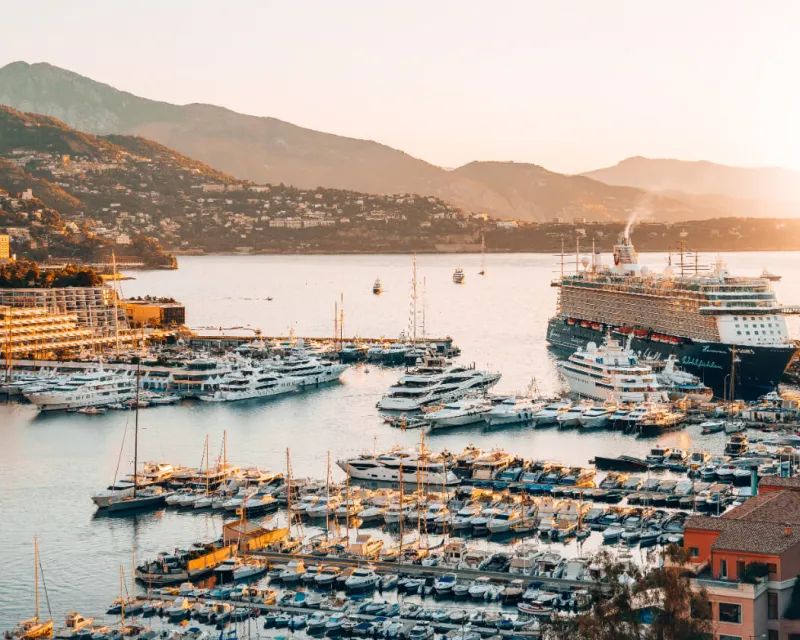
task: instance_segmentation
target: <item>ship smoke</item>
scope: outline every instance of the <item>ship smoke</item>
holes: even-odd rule
[[[647,219],[653,217],[652,200],[652,195],[647,193],[637,204],[630,216],[626,224],[624,231],[624,238],[628,241],[630,241],[630,233],[638,219]]]

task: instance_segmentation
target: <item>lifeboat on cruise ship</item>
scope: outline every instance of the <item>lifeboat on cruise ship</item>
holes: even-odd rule
[[[590,328],[590,323],[586,321],[581,321],[581,327],[586,328]]]
[[[574,325],[576,321],[572,318],[567,318],[567,323],[570,325]]]
[[[677,337],[671,336],[668,339],[668,340],[670,344],[677,345],[681,343],[681,339]]]
[[[622,326],[617,329],[618,332],[626,335],[631,333],[632,331],[631,327],[623,326]]]
[[[634,332],[634,336],[638,338],[646,338],[648,335],[648,331],[645,329],[635,329]]]
[[[593,330],[600,330],[601,328],[601,324],[599,323],[593,323],[592,322],[591,327]]]

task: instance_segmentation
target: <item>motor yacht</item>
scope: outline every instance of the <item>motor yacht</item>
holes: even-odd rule
[[[275,372],[287,377],[297,380],[300,387],[338,381],[349,365],[319,360],[311,357],[301,350],[296,350],[294,354],[283,359],[278,358],[268,361],[267,365]]]
[[[101,407],[120,402],[125,402],[134,398],[136,391],[136,378],[107,371],[101,368],[97,371],[83,373],[72,376],[58,385],[48,390],[26,392],[24,397],[43,411],[69,410],[87,407]]]
[[[362,591],[376,587],[380,581],[380,577],[372,567],[361,567],[354,570],[345,582],[345,588],[350,591]]]
[[[297,391],[302,384],[301,379],[283,375],[269,368],[247,366],[236,369],[225,375],[219,383],[219,388],[211,394],[199,396],[201,400],[212,402],[227,402],[276,396]]]
[[[580,415],[579,420],[580,426],[585,429],[603,428],[609,426],[612,421],[612,417],[616,412],[618,408],[615,404],[606,403],[604,404],[594,405],[589,408]]]
[[[535,401],[526,397],[511,397],[504,400],[490,409],[484,416],[484,420],[488,426],[496,426],[529,422],[533,420],[533,414],[545,406],[543,402],[539,401]]]
[[[534,412],[532,417],[532,421],[535,426],[544,426],[556,424],[558,416],[571,408],[572,404],[571,402],[565,400],[549,404]]]
[[[450,427],[461,426],[483,422],[485,417],[492,408],[492,403],[484,398],[467,397],[447,404],[441,408],[426,415],[433,430]]]
[[[351,458],[337,461],[337,465],[354,479],[378,481],[396,483],[413,483],[422,482],[435,486],[454,485],[459,483],[459,479],[454,472],[446,467],[444,458],[432,454],[426,450],[421,455],[419,451],[398,449],[380,454],[367,453]],[[389,511],[385,520],[389,523]]]
[[[580,426],[580,418],[584,413],[593,407],[593,402],[581,402],[573,405],[567,410],[559,414],[556,419],[556,422],[559,428],[568,428]]]
[[[485,392],[499,381],[501,374],[459,365],[453,365],[440,372],[431,373],[414,370],[401,377],[380,400],[377,405],[381,410],[408,411],[420,410],[428,406],[456,401],[470,394]]]
[[[373,284],[372,290],[373,294],[378,295],[380,295],[383,291],[383,286],[381,282],[380,278],[376,278],[375,282]]]

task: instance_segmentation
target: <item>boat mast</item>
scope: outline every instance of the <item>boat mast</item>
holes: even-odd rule
[[[114,287],[113,285],[114,301],[114,309],[115,331],[115,348],[117,359],[119,356],[119,325],[118,302],[118,284],[115,254],[112,250],[113,277]]]
[[[328,451],[327,456],[326,488],[326,536],[328,536],[330,529],[330,451]]]
[[[564,240],[562,236],[561,248],[560,259],[560,275],[562,280],[564,277],[564,266],[565,268],[564,261],[565,257],[564,252]]]
[[[346,476],[346,501],[345,516],[346,532],[348,543],[350,543],[350,517],[351,499],[350,476],[349,471]]]
[[[124,585],[124,572],[123,567],[124,566],[120,565],[120,594],[121,616],[121,626],[124,626],[125,614],[125,608]]]
[[[38,578],[39,574],[38,551],[38,538],[34,537],[34,553],[35,575],[35,619],[38,623],[39,613],[39,595]]]
[[[734,381],[735,377],[736,349],[735,343],[732,347],[732,357],[730,377],[729,404],[728,414],[729,420],[733,409],[734,395],[735,385]]]
[[[133,497],[136,498],[138,487],[138,429],[140,386],[140,362],[137,363],[136,387],[135,404],[136,402],[135,413],[135,427],[134,450],[134,478]]]
[[[413,325],[413,343],[416,347],[417,337],[417,276],[416,255],[416,251],[413,256],[413,267],[412,290],[412,303]]]
[[[227,477],[227,429],[225,429],[223,433],[223,477]]]
[[[209,436],[207,432],[206,438],[206,442],[205,446],[206,456],[206,497],[209,493],[209,478],[210,474],[209,459]]]
[[[404,533],[404,520],[405,516],[404,509],[404,483],[403,466],[401,461],[399,468],[400,485],[399,492],[400,490],[399,519],[399,530],[400,538],[398,552],[398,563],[402,562],[403,539]]]

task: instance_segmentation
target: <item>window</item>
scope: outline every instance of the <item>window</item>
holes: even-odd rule
[[[741,636],[721,635],[720,634],[719,639],[720,640],[742,640]]]
[[[720,563],[720,578],[726,579],[727,577],[727,560],[721,558]]]
[[[772,620],[776,620],[779,618],[778,611],[778,593],[768,592],[768,619]]]
[[[768,563],[767,566],[769,575],[770,574],[776,574],[777,572],[777,567],[776,563]]]
[[[780,640],[779,634],[779,630],[768,630],[767,634],[767,640]]]
[[[741,606],[737,604],[719,602],[719,622],[741,624]]]
[[[696,547],[690,547],[690,554],[692,558],[696,558],[699,557],[699,549]]]
[[[736,561],[736,578],[740,580],[744,577],[746,565],[744,561]]]

